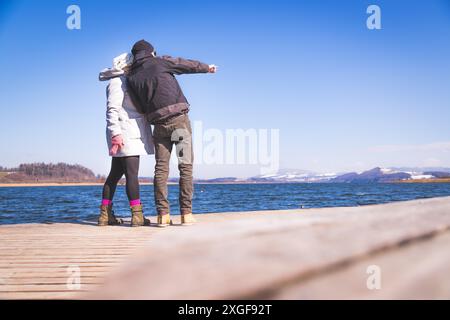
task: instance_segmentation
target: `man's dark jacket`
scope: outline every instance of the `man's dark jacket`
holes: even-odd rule
[[[187,113],[189,109],[189,104],[183,93],[179,84],[174,75],[198,73],[206,73],[210,70],[208,65],[194,60],[190,60],[179,58],[173,58],[168,56],[158,57],[148,56],[135,61],[127,77],[127,82],[129,94],[139,111],[146,114],[148,119],[152,123],[157,123],[162,122],[166,119],[179,114]]]

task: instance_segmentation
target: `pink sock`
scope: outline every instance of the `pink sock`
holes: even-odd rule
[[[108,199],[102,199],[102,203],[100,203],[104,206],[107,206],[113,203],[112,202],[112,201]]]
[[[134,200],[130,200],[129,202],[130,206],[134,206],[142,204],[141,203],[140,199],[136,199]]]

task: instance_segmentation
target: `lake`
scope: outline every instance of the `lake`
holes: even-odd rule
[[[289,209],[348,206],[358,206],[433,197],[450,196],[450,183],[423,183],[361,184],[327,183],[301,183],[297,184],[195,184],[194,213]],[[12,187],[0,188],[0,224],[68,222],[77,222],[89,220],[96,220],[101,199],[102,186],[59,186],[55,187]],[[128,203],[123,186],[118,186],[114,202],[114,208],[117,216],[124,217],[130,217]],[[144,184],[141,188],[141,198],[144,205],[145,214],[151,216],[156,214],[153,202],[153,186]],[[179,214],[178,203],[178,186],[170,185],[169,190],[173,214]]]

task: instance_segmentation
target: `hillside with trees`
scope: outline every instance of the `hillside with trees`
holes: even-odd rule
[[[15,168],[5,168],[0,166],[0,183],[68,183],[91,182],[99,182],[103,181],[103,178],[95,175],[93,171],[87,168],[77,164],[73,165],[64,163],[51,164],[41,163],[30,163],[28,164],[21,164]]]

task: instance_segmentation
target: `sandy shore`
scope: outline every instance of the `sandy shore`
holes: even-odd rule
[[[424,179],[406,180],[398,181],[395,183],[450,183],[450,178],[443,178],[441,179]]]
[[[4,184],[0,184],[0,187],[42,187],[61,186],[95,186],[104,185],[101,183],[2,183]]]
[[[43,187],[62,186],[103,186],[104,183],[15,183],[7,184],[3,183],[5,184],[0,184],[0,188],[3,187]],[[152,185],[152,183],[140,183],[140,185]],[[124,183],[120,183],[119,185],[124,185]]]

